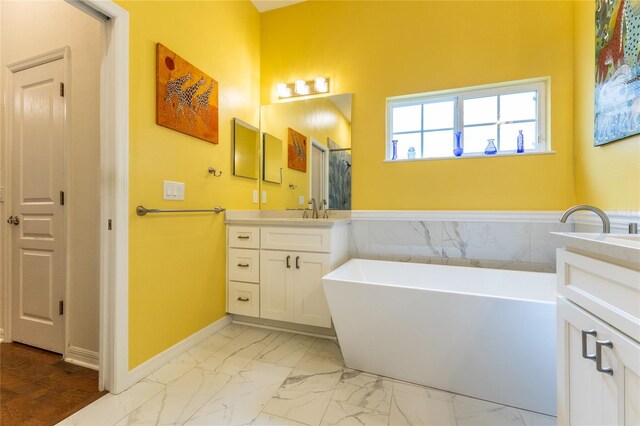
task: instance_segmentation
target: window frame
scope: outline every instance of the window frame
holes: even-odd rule
[[[489,157],[516,155],[520,156],[544,153],[552,153],[548,133],[548,127],[550,122],[548,100],[549,78],[539,78],[529,80],[517,81],[432,92],[386,98],[386,144],[385,161],[394,162],[403,161],[444,160],[451,159]],[[521,93],[528,91],[536,91],[538,96],[536,114],[538,139],[534,150],[529,149],[522,153],[517,153],[513,150],[500,150],[494,155],[487,155],[483,153],[463,153],[461,157],[455,157],[452,151],[450,156],[442,157],[417,157],[413,159],[400,159],[392,160],[393,118],[394,108],[450,101],[454,100],[454,125],[453,132],[462,131],[464,140],[464,100],[495,96],[498,97],[498,109],[499,107],[499,96]],[[394,134],[420,132],[421,152],[424,156],[424,134],[432,130],[424,130],[424,116],[422,108],[421,129],[417,131],[398,132]],[[498,135],[500,130],[500,125],[518,122],[518,120],[504,121],[496,120]],[[495,140],[497,148],[499,142]]]

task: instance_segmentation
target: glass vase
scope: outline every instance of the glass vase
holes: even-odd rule
[[[458,131],[455,132],[455,136],[454,147],[453,152],[456,157],[460,157],[461,156],[463,152],[463,148],[461,138],[462,132]]]
[[[392,155],[391,160],[396,160],[397,158],[397,146],[398,140],[392,140]]]
[[[484,152],[485,152],[486,155],[493,155],[497,153],[497,149],[495,143],[494,144],[495,139],[488,139],[487,143],[488,142]]]

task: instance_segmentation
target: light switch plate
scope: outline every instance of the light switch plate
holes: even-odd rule
[[[301,195],[299,197],[299,205],[304,205],[304,197],[305,196]]]
[[[253,190],[253,203],[255,203],[257,204],[259,199],[258,190]]]
[[[4,202],[5,196],[5,191],[4,186],[0,186],[0,202]]]
[[[262,191],[262,203],[267,203],[267,191]]]
[[[185,188],[185,184],[181,182],[167,181],[163,181],[163,200],[184,200]]]

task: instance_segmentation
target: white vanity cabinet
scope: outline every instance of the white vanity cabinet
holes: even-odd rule
[[[228,312],[253,317],[327,328],[331,327],[331,316],[322,287],[321,278],[347,260],[348,254],[348,221],[290,221],[295,225],[281,226],[278,221],[271,220],[252,226],[229,225],[228,230]]]
[[[633,262],[626,261],[616,265],[615,259],[604,257],[597,253],[590,253],[581,248],[570,247],[557,251],[558,299],[557,309],[558,335],[558,425],[640,425],[640,267],[635,267]]]
[[[321,284],[321,278],[331,271],[331,259],[330,254],[289,251],[261,250],[260,266],[261,270],[261,317],[271,319],[330,328],[331,324],[330,313]]]

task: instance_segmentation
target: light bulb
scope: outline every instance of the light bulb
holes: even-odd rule
[[[304,80],[296,80],[295,83],[295,92],[299,95],[307,95],[311,92],[310,91],[309,87]]]
[[[290,97],[292,94],[292,89],[288,87],[286,83],[278,83],[277,86],[277,92],[279,96],[279,97],[283,98]]]
[[[317,77],[314,83],[314,87],[315,91],[320,93],[327,92],[328,90],[328,84],[327,80],[323,77]]]

